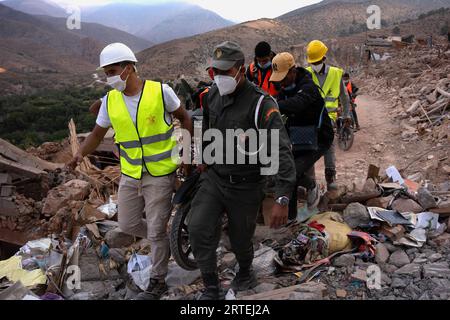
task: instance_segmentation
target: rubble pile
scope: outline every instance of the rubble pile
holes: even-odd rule
[[[419,183],[403,178],[395,167],[388,168],[381,176],[374,166],[370,166],[367,182],[356,190],[341,185],[338,192],[325,193],[318,209],[305,213],[304,208],[300,208],[297,220],[280,229],[273,230],[263,224],[257,227],[254,239],[255,257],[253,267],[258,276],[259,284],[256,288],[242,292],[227,292],[227,299],[257,300],[360,299],[390,299],[394,300],[411,299],[430,299],[445,300],[450,298],[450,232],[450,200],[446,194],[435,195],[432,183]],[[238,268],[225,228],[218,250],[220,277],[223,287],[228,288]],[[197,279],[192,285],[175,288],[166,299],[195,299],[201,286]],[[264,217],[270,213],[270,206],[264,206]]]
[[[391,118],[397,120],[401,126],[401,138],[405,141],[413,142],[420,139],[435,144],[448,145],[450,141],[450,117],[449,113],[450,99],[450,46],[442,44],[431,48],[420,45],[412,45],[400,50],[390,51],[388,60],[378,61],[368,67],[365,73],[366,80],[362,80],[374,96],[381,98],[392,106]]]
[[[222,236],[217,253],[220,279],[228,300],[395,299],[450,299],[450,195],[440,190],[450,187],[448,183],[434,184],[417,176],[403,177],[402,172],[391,166],[383,174],[375,165],[370,165],[363,185],[339,186],[338,190],[324,194],[317,209],[313,210],[300,206],[297,220],[275,231],[267,226],[273,202],[269,197],[264,203],[260,221],[254,236],[254,259],[253,266],[258,278],[258,287],[239,293],[228,289],[238,270],[236,258],[232,252],[225,219]],[[10,146],[1,153],[0,170],[8,172],[0,174],[0,187],[2,191],[0,217],[1,237],[11,236],[6,230],[27,236],[14,256],[0,262],[0,299],[81,300],[114,300],[131,299],[147,287],[152,263],[150,256],[151,248],[148,240],[136,238],[120,231],[117,220],[117,187],[121,170],[115,165],[102,170],[96,168],[87,160],[73,173],[29,155],[14,156],[19,152]],[[195,299],[203,288],[199,270],[186,271],[170,260],[167,280],[169,291],[163,299]],[[26,197],[27,188],[14,189],[22,179],[29,179],[46,191],[44,196],[34,193],[35,198]],[[71,139],[72,153],[77,151],[73,133]],[[13,212],[8,217],[4,212]]]
[[[44,160],[55,162],[55,157],[67,147],[68,141],[63,141],[65,142],[46,142],[41,145],[37,147],[31,147],[26,150],[29,153]]]
[[[448,193],[439,191],[444,187],[416,177],[405,178],[393,165],[382,174],[377,166],[370,165],[364,185],[349,187],[341,184],[337,191],[324,193],[318,209],[312,211],[300,206],[297,220],[275,231],[266,226],[274,199],[265,200],[260,221],[253,240],[255,256],[253,266],[260,282],[256,288],[243,292],[226,291],[226,298],[247,300],[286,299],[298,300],[345,299],[450,299],[450,201]],[[136,238],[120,231],[118,226],[116,196],[119,168],[111,166],[103,170],[94,167],[88,160],[75,172],[69,172],[57,166],[36,172],[20,162],[37,163],[42,160],[27,155],[12,161],[13,151],[8,153],[7,169],[21,167],[0,175],[2,208],[0,218],[1,236],[6,237],[5,229],[27,237],[16,255],[0,262],[0,299],[69,299],[73,300],[102,299],[118,300],[131,299],[147,287],[152,263],[150,256],[151,248],[148,240]],[[203,288],[199,271],[185,271],[171,259],[167,281],[170,290],[163,299],[195,299]],[[219,272],[222,286],[227,289],[239,269],[227,234],[225,221],[218,251]],[[42,183],[48,190],[43,198],[31,199],[13,188],[21,175],[29,173],[26,169],[32,170],[35,183]],[[12,204],[9,216],[5,215],[5,203]],[[51,164],[41,162],[40,167]]]
[[[0,293],[16,297],[15,293],[20,292],[24,295],[48,298],[46,294],[55,294],[59,297],[68,298],[63,292],[67,272],[75,259],[76,266],[80,257],[80,249],[94,242],[84,234],[92,232],[92,239],[100,239],[102,233],[118,227],[115,216],[117,212],[116,197],[121,169],[116,166],[108,167],[103,170],[96,168],[87,160],[74,172],[68,171],[63,164],[53,163],[33,155],[47,149],[51,155],[63,151],[61,144],[46,144],[27,153],[3,140],[0,140],[0,211],[0,241],[23,246],[16,255],[5,261],[0,261]],[[105,226],[97,229],[93,223],[104,220]],[[72,147],[72,153],[77,151]],[[10,288],[15,288],[8,294]]]
[[[36,202],[32,199],[24,197],[25,196],[19,194],[15,194],[8,198],[7,203],[11,205],[11,212],[2,211],[0,215],[0,229],[7,229],[13,231],[20,231],[20,232],[28,230],[30,225],[39,225],[40,211],[40,202]]]
[[[104,170],[96,170],[90,174],[79,171],[74,173],[62,168],[63,164],[59,165],[44,162],[47,166],[44,170],[26,165],[23,158],[18,159],[19,163],[5,158],[0,155],[0,170],[5,170],[0,176],[0,187],[1,191],[0,202],[0,229],[25,233],[28,239],[34,239],[54,233],[59,233],[65,228],[62,224],[66,217],[70,215],[71,210],[75,210],[80,207],[80,202],[87,200],[91,201],[99,206],[105,203],[107,199],[117,191],[120,173],[120,169],[116,167],[109,167]],[[43,160],[28,154],[26,160],[38,163]],[[7,153],[7,149],[3,149],[2,154]],[[6,235],[2,240],[8,242]]]

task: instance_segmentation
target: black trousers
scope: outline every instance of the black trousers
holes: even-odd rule
[[[190,213],[187,221],[190,241],[194,256],[203,274],[213,273],[217,272],[217,260],[216,251],[221,237],[222,215],[226,213],[228,218],[228,231],[232,248],[241,269],[249,268],[252,264],[254,255],[252,239],[256,228],[256,219],[265,195],[264,191],[265,180],[258,182],[232,184],[219,176],[211,169],[201,175],[200,187],[193,200]]]
[[[329,146],[319,146],[319,150],[315,151],[294,152],[295,164],[296,168],[297,186],[292,194],[291,199],[289,206],[289,219],[295,219],[297,216],[297,204],[298,200],[297,191],[299,185],[309,190],[313,189],[316,185],[315,180],[306,173],[314,166],[314,165],[326,152],[329,148]]]
[[[357,114],[356,109],[357,105],[353,103],[352,104],[352,114],[354,122],[356,126],[359,126],[359,123]]]

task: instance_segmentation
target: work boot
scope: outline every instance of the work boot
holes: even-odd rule
[[[162,297],[161,296],[168,292],[168,288],[164,280],[152,279],[150,279],[150,281],[149,285],[146,290],[138,294],[134,300],[158,300]]]
[[[308,190],[307,199],[307,204],[308,208],[316,208],[320,201],[320,189],[318,184],[316,183],[314,188]]]
[[[217,273],[205,273],[207,274],[202,274],[203,283],[205,288],[202,293],[198,300],[222,300],[220,294],[220,286],[219,279]]]
[[[325,168],[325,176],[327,184],[327,190],[330,191],[335,191],[339,188],[338,187],[336,183],[336,170],[327,168],[326,170]]]
[[[209,286],[205,288],[198,300],[205,300],[203,301],[210,300],[221,300],[220,297],[219,292],[220,294],[220,290],[219,286]]]
[[[248,269],[239,270],[236,276],[233,280],[231,284],[231,288],[236,292],[240,291],[244,291],[252,289],[257,286],[257,281],[256,276],[254,272],[250,267],[250,269],[246,268]]]

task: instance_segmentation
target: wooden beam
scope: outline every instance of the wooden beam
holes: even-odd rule
[[[430,209],[428,211],[439,214],[439,215],[443,217],[450,216],[450,205],[446,205],[448,206],[436,208]]]
[[[4,170],[5,171],[9,173],[15,173],[21,176],[23,176],[33,178],[37,178],[39,179],[48,174],[47,173],[47,172],[33,166],[30,166],[26,165],[13,161],[7,159],[1,156],[0,157],[0,171]]]
[[[311,282],[293,286],[279,289],[248,296],[242,297],[241,300],[288,300],[292,294],[298,293],[303,294],[305,299],[312,300],[319,300],[323,298],[327,291],[326,286],[322,283],[318,283]]]
[[[57,164],[49,162],[34,156],[19,148],[6,141],[7,140],[0,139],[0,154],[5,158],[16,162],[26,166],[35,168],[41,170],[41,171],[46,170],[53,171],[64,166],[64,164]]]
[[[352,194],[348,194],[342,197],[342,203],[346,203],[347,204],[355,202],[364,202],[371,199],[381,196],[382,192],[380,191],[373,191],[369,192],[359,192]]]
[[[436,89],[437,93],[438,92],[443,96],[449,98],[450,98],[450,93],[445,91],[445,90],[442,89],[438,87]]]
[[[368,170],[367,179],[371,178],[376,182],[378,179],[379,178],[380,168],[372,164],[370,164]]]
[[[68,125],[70,134],[70,137],[69,137],[72,154],[74,156],[79,152],[80,146],[77,135],[76,130],[76,126],[73,120],[74,119],[71,119]],[[87,157],[84,157],[82,162],[79,165],[80,170],[86,173],[88,173],[91,171],[99,171],[99,169],[94,166]]]
[[[0,241],[1,241],[21,246],[25,245],[28,241],[35,240],[40,238],[44,236],[43,235],[37,236],[38,235],[34,236],[31,237],[25,233],[14,231],[4,228],[0,228]]]
[[[333,211],[344,211],[348,206],[348,204],[343,204],[340,203],[336,204],[328,204],[328,208]]]

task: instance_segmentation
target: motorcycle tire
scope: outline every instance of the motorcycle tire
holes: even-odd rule
[[[170,247],[171,253],[176,263],[182,268],[189,271],[193,271],[198,269],[198,265],[194,258],[192,253],[192,249],[189,242],[189,235],[187,226],[185,221],[186,217],[190,210],[190,201],[188,203],[181,205],[177,210],[172,220],[169,236]]]
[[[350,150],[353,145],[354,141],[354,132],[352,128],[350,127],[342,127],[340,130],[338,138],[338,145],[341,150],[346,151]]]

